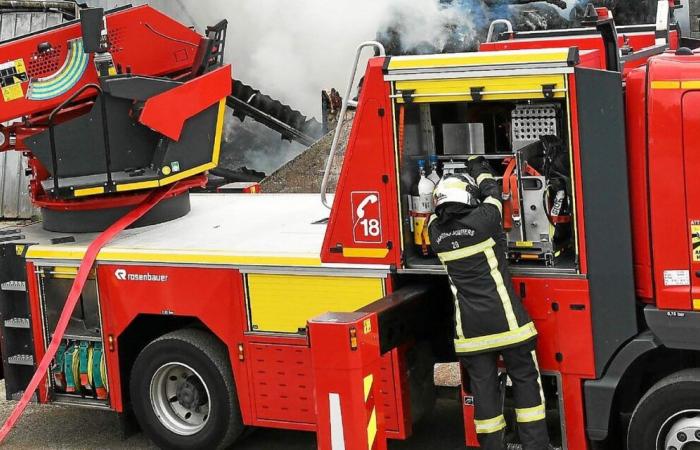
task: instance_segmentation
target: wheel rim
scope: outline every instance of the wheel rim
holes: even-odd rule
[[[666,450],[700,450],[700,410],[684,410],[673,415],[666,420],[660,429],[657,438],[657,449]]]
[[[204,428],[209,419],[209,413],[211,409],[211,399],[208,388],[202,377],[191,367],[182,363],[173,362],[161,366],[153,375],[150,385],[150,399],[153,410],[163,426],[174,433],[185,436],[195,434]]]

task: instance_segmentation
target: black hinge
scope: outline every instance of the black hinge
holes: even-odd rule
[[[384,117],[385,113],[385,109],[384,108],[380,108],[379,107],[378,112],[379,117]]]
[[[483,93],[485,88],[482,86],[478,86],[480,87],[471,87],[470,90],[470,94],[474,102],[480,102],[483,98]]]
[[[544,98],[549,99],[555,98],[554,97],[554,90],[556,86],[556,84],[546,84],[542,85],[542,90]]]
[[[406,103],[412,103],[414,99],[413,98],[414,93],[415,95],[415,90],[402,90],[401,93],[402,98],[405,104]]]

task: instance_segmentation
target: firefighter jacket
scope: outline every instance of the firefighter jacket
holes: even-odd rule
[[[537,332],[519,297],[514,293],[506,259],[507,241],[502,225],[502,206],[499,199],[500,189],[491,172],[489,164],[482,158],[474,158],[469,163],[469,172],[478,184],[482,202],[475,207],[447,203],[438,209],[438,214],[432,217],[429,226],[429,233],[432,248],[446,267],[455,301],[455,349],[458,354],[472,354],[498,350],[523,344],[536,338]]]

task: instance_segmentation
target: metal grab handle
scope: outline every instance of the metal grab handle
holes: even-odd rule
[[[345,116],[349,103],[351,103],[350,97],[362,51],[367,47],[373,47],[377,49],[381,57],[385,56],[385,50],[383,45],[376,41],[367,41],[362,43],[358,46],[352,69],[350,78],[346,92],[344,96],[341,109],[335,131],[329,155],[327,160],[321,185],[321,202],[326,208],[331,209],[331,205],[328,204],[326,196],[332,163],[336,152]]]
[[[495,31],[495,27],[498,25],[506,25],[509,34],[513,32],[513,28],[512,24],[509,20],[505,19],[497,19],[492,21],[489,27],[486,42],[493,42],[493,38]]]

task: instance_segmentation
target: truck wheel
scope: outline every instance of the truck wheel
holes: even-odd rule
[[[700,450],[700,369],[687,369],[679,372],[663,379],[654,385],[641,399],[632,415],[627,437],[627,450]]]
[[[240,435],[244,429],[232,376],[232,371],[226,348],[210,334],[200,330],[188,329],[169,333],[148,344],[138,356],[131,371],[130,386],[131,400],[136,418],[146,434],[158,447],[172,449],[224,448],[231,445]]]

